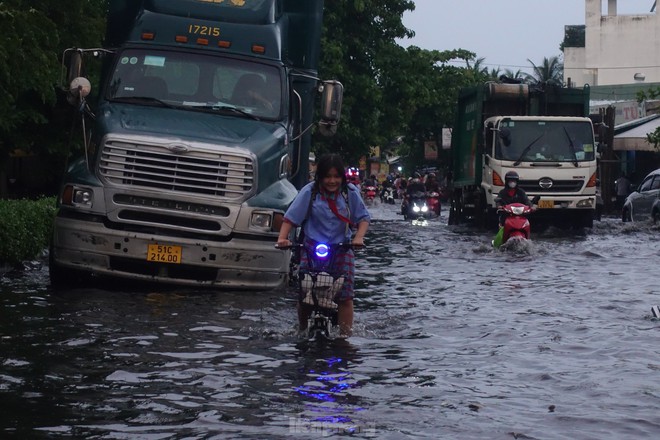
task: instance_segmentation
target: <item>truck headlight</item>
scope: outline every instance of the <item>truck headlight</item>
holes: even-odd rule
[[[272,224],[272,214],[263,212],[253,212],[251,216],[251,226],[262,228],[270,229]]]
[[[78,187],[71,185],[66,185],[63,190],[62,195],[61,202],[63,205],[74,206],[78,206],[91,207],[93,198],[93,191],[88,188]]]
[[[584,199],[579,201],[576,205],[579,208],[592,208],[594,205],[594,199],[590,198],[588,199]]]

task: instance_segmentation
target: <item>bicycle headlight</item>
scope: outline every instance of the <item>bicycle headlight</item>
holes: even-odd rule
[[[320,258],[326,258],[329,254],[329,246],[325,244],[321,243],[320,243],[316,245],[315,252],[316,256]]]

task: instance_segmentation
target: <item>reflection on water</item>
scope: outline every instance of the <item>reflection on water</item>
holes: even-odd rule
[[[302,405],[302,411],[290,421],[294,433],[314,432],[326,435],[338,433],[357,434],[367,434],[369,430],[375,434],[375,423],[361,420],[362,412],[367,409],[360,406],[360,398],[353,393],[361,386],[361,381],[350,371],[359,361],[359,350],[348,341],[337,340],[332,342],[302,342],[297,345],[300,350],[300,363],[296,382],[301,384],[293,388],[298,395],[293,397]]]
[[[0,415],[2,437],[31,438],[172,439],[272,439],[347,436],[390,439],[413,438],[509,439],[514,438],[588,439],[656,439],[660,430],[660,388],[656,385],[660,367],[660,320],[651,317],[650,306],[658,304],[658,227],[646,223],[625,225],[615,218],[596,223],[594,230],[577,233],[550,229],[532,233],[532,239],[519,248],[494,249],[489,245],[493,234],[446,224],[446,215],[423,226],[404,221],[392,205],[378,205],[371,209],[375,220],[367,237],[368,248],[358,255],[355,335],[348,340],[322,344],[298,340],[293,295],[286,291],[231,292],[171,290],[127,291],[101,286],[55,293],[48,288],[47,269],[36,262],[23,272],[5,274],[0,283],[0,395],[4,409]]]

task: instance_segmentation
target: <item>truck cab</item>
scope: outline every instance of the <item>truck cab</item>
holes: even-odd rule
[[[54,285],[92,276],[194,286],[216,286],[235,289],[266,289],[283,285],[289,271],[289,253],[274,248],[284,212],[308,178],[308,164],[315,103],[321,100],[319,130],[332,135],[339,120],[342,86],[336,81],[321,81],[317,75],[324,0],[280,0],[211,2],[198,0],[110,0],[104,48],[68,50],[71,101],[81,113],[85,153],[70,164],[61,187],[50,253],[50,275]],[[101,56],[100,89],[93,107],[87,100],[90,85],[83,76],[86,57]]]
[[[452,166],[450,224],[473,223],[491,228],[496,226],[496,197],[504,187],[504,177],[508,171],[516,171],[520,177],[519,184],[529,197],[540,196],[538,210],[532,215],[535,219],[559,226],[580,227],[592,227],[596,205],[597,154],[592,121],[589,117],[589,88],[569,88],[550,85],[538,86],[520,83],[489,83],[460,90],[451,144]]]
[[[593,216],[591,210],[595,209],[596,173],[596,152],[592,122],[590,118],[551,116],[542,117],[532,116],[498,116],[485,120],[483,176],[481,187],[485,195],[489,218],[494,218],[496,207],[495,197],[504,187],[504,177],[507,171],[516,171],[520,177],[519,185],[530,197],[539,196],[539,209],[535,215],[537,219],[550,219],[560,214],[566,217],[565,221],[576,225],[591,226],[590,220]]]

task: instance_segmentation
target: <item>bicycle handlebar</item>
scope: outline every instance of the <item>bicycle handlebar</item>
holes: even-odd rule
[[[326,245],[330,248],[334,249],[338,248],[353,249],[361,249],[366,247],[366,245],[356,245],[347,241],[346,243],[341,243],[330,245]],[[290,245],[284,246],[280,246],[277,244],[274,245],[275,248],[281,250],[289,250],[295,248],[302,248],[305,246],[301,243],[293,243]]]

